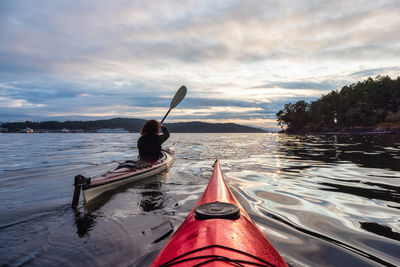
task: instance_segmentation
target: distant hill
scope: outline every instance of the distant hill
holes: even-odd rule
[[[260,129],[241,125],[232,123],[215,123],[193,122],[183,122],[179,123],[171,123],[165,124],[171,132],[186,133],[247,133],[266,132]]]
[[[4,123],[1,127],[8,128],[9,132],[18,132],[28,127],[36,131],[60,131],[63,129],[67,129],[73,131],[83,130],[85,132],[93,132],[99,129],[104,128],[123,128],[127,130],[132,132],[136,132],[140,131],[141,125],[147,120],[139,119],[115,118],[113,119],[104,120],[86,121],[66,121],[62,122],[56,121],[32,122],[33,121],[18,122]]]
[[[122,128],[127,130],[130,132],[139,132],[142,126],[146,120],[142,119],[124,118],[112,118],[114,119],[87,121],[66,121],[62,122],[54,121],[34,122],[30,121],[20,122],[13,122],[5,123],[1,126],[8,129],[9,132],[18,132],[29,127],[36,132],[55,132],[60,131],[63,129],[67,129],[72,132],[94,132],[97,130],[104,128]],[[184,133],[250,133],[265,132],[264,130],[232,123],[215,123],[193,122],[182,122],[180,123],[167,123],[165,124],[171,132]]]

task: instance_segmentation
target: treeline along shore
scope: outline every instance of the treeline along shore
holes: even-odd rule
[[[378,76],[374,79],[370,78],[354,84],[344,86],[342,89],[333,91],[310,103],[300,100],[293,104],[291,103],[285,104],[283,109],[276,114],[278,123],[282,128],[282,132],[293,133],[393,133],[400,134],[400,76],[396,79],[392,79],[388,76]]]
[[[87,121],[63,121],[65,122],[54,121],[32,122],[33,121],[17,122],[8,122],[1,125],[4,132],[14,133],[19,132],[27,132],[33,130],[30,132],[67,132],[76,133],[107,132],[108,129],[111,132],[118,132],[118,130],[130,132],[138,133],[146,120],[130,118],[112,118],[114,119]],[[194,122],[182,122],[178,123],[165,123],[165,125],[171,132],[184,133],[250,133],[265,132],[264,130],[260,129],[232,123],[216,123]]]

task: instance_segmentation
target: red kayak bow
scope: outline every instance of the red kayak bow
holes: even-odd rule
[[[219,163],[217,159],[214,165],[214,170],[208,185],[205,191],[193,211],[189,214],[185,220],[170,239],[154,261],[152,266],[243,266],[287,266],[283,259],[237,201],[225,182]]]

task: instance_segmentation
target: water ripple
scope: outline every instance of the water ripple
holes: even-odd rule
[[[127,266],[147,266],[193,208],[207,185],[215,158],[219,157],[228,183],[241,204],[289,264],[295,266],[400,266],[400,136],[392,135],[363,136],[339,135],[302,136],[278,134],[195,134],[172,134],[167,143],[175,145],[177,159],[171,169],[150,179],[121,187],[108,193],[89,205],[80,205],[76,212],[70,209],[73,187],[73,177],[78,174],[93,176],[102,173],[121,161],[137,158],[136,143],[138,134],[1,134],[0,142],[0,264],[39,266],[53,265],[94,266],[122,265]]]

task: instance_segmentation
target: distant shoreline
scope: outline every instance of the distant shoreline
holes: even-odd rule
[[[30,121],[22,122],[9,122],[1,124],[0,132],[17,133],[33,133],[37,132],[42,133],[86,133],[107,132],[124,133],[122,132],[139,133],[142,126],[147,120],[131,118],[112,118],[114,119],[90,121],[64,121],[66,122],[52,121],[34,122]],[[172,132],[179,133],[263,133],[270,132],[259,128],[231,123],[210,123],[193,121],[191,122],[165,123],[164,125]]]
[[[318,135],[324,134],[329,135],[370,135],[377,134],[375,135],[388,134],[400,134],[400,128],[398,127],[383,127],[377,126],[379,127],[360,127],[352,128],[340,129],[336,129],[320,131],[316,132],[317,131],[306,131],[284,132],[279,132],[281,133],[291,134]]]
[[[178,134],[259,134],[277,134],[300,135],[400,135],[400,131],[398,132],[305,132],[301,132],[303,133],[297,132],[172,132]],[[0,132],[0,134],[140,134],[137,132],[112,133],[85,132],[71,132],[65,133],[59,132],[53,131],[55,132],[35,132],[31,133],[11,132]]]

